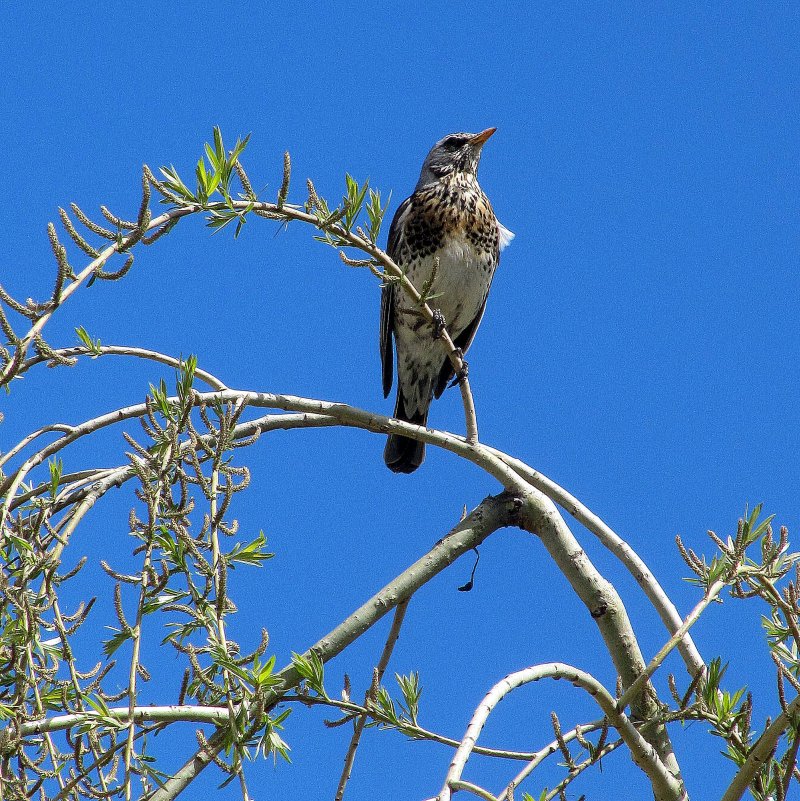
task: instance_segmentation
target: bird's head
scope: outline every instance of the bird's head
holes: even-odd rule
[[[455,172],[464,172],[472,175],[476,175],[483,145],[497,128],[489,128],[477,134],[467,133],[454,133],[445,137],[435,144],[425,159],[417,186],[417,190]]]

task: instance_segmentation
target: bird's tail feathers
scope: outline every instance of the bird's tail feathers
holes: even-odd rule
[[[389,435],[384,452],[384,460],[389,469],[397,473],[412,473],[422,464],[425,454],[425,444],[416,440],[397,435]],[[397,399],[394,414],[395,418],[415,424],[424,426],[427,421],[427,409],[424,413],[408,414],[405,408],[405,401],[401,392],[398,388]]]

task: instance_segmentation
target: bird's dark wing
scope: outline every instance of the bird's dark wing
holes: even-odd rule
[[[414,196],[412,195],[401,203],[396,211],[391,223],[389,231],[386,251],[391,258],[396,260],[399,241],[403,224],[402,219],[410,209]]]
[[[381,295],[380,330],[380,352],[382,368],[382,380],[384,397],[388,396],[392,388],[394,367],[393,361],[392,322],[394,314],[394,286],[390,284],[382,286]]]
[[[393,362],[393,323],[395,302],[394,298],[395,284],[387,284],[382,288],[381,299],[380,328],[380,352],[382,368],[383,395],[387,397],[392,388],[394,367]],[[411,198],[407,198],[398,208],[391,223],[388,236],[387,253],[392,259],[396,260],[402,225],[401,220],[411,206]]]
[[[454,341],[455,347],[460,349],[462,353],[466,353],[474,338],[484,313],[488,296],[488,290],[487,295],[475,317],[459,335]],[[454,376],[454,371],[449,359],[446,359],[440,372],[434,392],[436,398],[438,399],[447,387],[449,382]]]

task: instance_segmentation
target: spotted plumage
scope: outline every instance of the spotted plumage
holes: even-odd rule
[[[459,133],[446,136],[427,154],[415,192],[400,205],[390,227],[387,252],[419,290],[429,281],[437,258],[438,266],[431,289],[431,305],[440,311],[455,345],[466,352],[480,323],[500,251],[514,236],[497,221],[490,203],[477,182],[477,169],[483,144],[495,132],[493,128],[477,134]],[[390,284],[382,290],[380,337],[384,396],[389,396],[394,372],[392,339],[396,347],[398,383],[395,418],[425,426],[431,401],[441,395],[454,373],[431,324],[423,319],[412,301],[402,289]],[[395,472],[412,473],[424,460],[424,444],[391,434],[383,454],[388,467]]]

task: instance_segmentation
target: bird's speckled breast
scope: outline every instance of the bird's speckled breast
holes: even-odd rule
[[[440,261],[431,291],[434,296],[430,303],[444,314],[450,335],[454,338],[475,318],[484,302],[499,255],[499,227],[490,203],[473,176],[461,173],[449,176],[415,193],[403,223],[403,238],[398,244],[398,262],[406,268],[409,278],[419,290],[429,280],[435,257]],[[401,295],[397,299],[397,311],[407,317],[408,330],[415,333],[426,327],[410,299]]]
[[[499,230],[491,204],[473,176],[462,173],[455,173],[418,191],[414,195],[405,221],[403,242],[399,243],[399,262],[405,262],[412,256],[419,258],[435,255],[446,238],[464,238],[478,251],[485,251],[496,263],[499,253]]]

